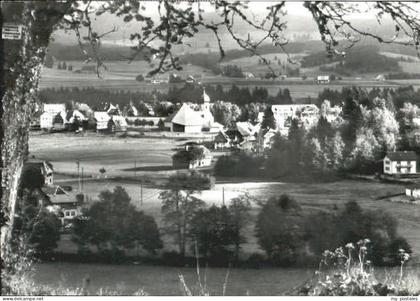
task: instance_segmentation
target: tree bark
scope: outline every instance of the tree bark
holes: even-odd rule
[[[1,208],[2,212],[1,229],[1,250],[2,276],[7,275],[14,268],[8,265],[8,256],[13,253],[12,244],[16,205],[18,201],[18,192],[23,166],[28,154],[28,144],[29,130],[31,117],[36,107],[38,86],[41,68],[52,31],[57,23],[62,17],[69,5],[64,3],[44,2],[3,2],[1,7],[2,11],[3,22],[14,22],[24,26],[22,40],[4,40],[3,82],[4,92],[2,96],[2,145],[1,161],[2,165],[2,185]]]

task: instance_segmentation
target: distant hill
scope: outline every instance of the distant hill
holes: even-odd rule
[[[313,53],[303,58],[301,62],[301,67],[307,68],[319,66],[321,71],[330,71],[345,75],[350,75],[354,73],[369,73],[392,72],[400,71],[400,68],[398,64],[398,59],[388,57],[379,53],[380,47],[373,45],[360,45],[348,50],[345,56],[336,56],[329,58],[324,51]],[[333,66],[324,66],[336,62],[338,63]]]

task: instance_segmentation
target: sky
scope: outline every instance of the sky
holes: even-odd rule
[[[302,1],[288,1],[285,8],[288,16],[292,17],[292,19],[288,18],[289,28],[293,27],[299,31],[307,31],[310,33],[315,31],[316,27],[310,12],[303,6],[304,2]],[[111,39],[121,39],[125,41],[131,31],[137,28],[139,25],[135,22],[124,23],[121,17],[118,17],[110,15],[107,16],[103,15],[97,19],[95,26],[96,28],[100,28],[98,32],[107,31],[113,27],[114,25],[119,28],[118,32],[107,37],[105,40],[109,37]],[[255,16],[256,21],[268,14],[267,7],[279,2],[255,0],[253,0],[248,3],[249,9],[246,11]],[[158,5],[158,1],[141,1],[141,4],[146,7],[145,13],[150,16],[158,18],[158,12],[157,14]],[[352,14],[345,16],[349,19],[370,20],[375,20],[374,14],[368,10],[364,13]],[[210,13],[215,11],[214,5],[207,1],[203,1],[199,2],[194,2],[192,6],[196,11],[199,5],[206,12]],[[63,35],[63,33],[59,33],[57,37],[62,36],[58,40],[65,43],[69,42],[73,43],[74,38],[69,35]],[[187,7],[190,3],[186,1],[182,1],[178,3],[182,7]],[[99,1],[94,3],[93,6],[99,7],[107,3]],[[364,9],[369,7],[361,2],[351,2],[355,4],[360,4]],[[420,4],[417,2],[418,11],[420,12]]]

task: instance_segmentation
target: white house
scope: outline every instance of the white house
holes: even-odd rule
[[[101,111],[95,111],[94,114],[94,118],[96,122],[96,127],[97,131],[103,130],[107,130],[108,128],[108,123],[111,119],[107,112]]]
[[[75,218],[82,215],[82,199],[78,199],[77,196],[64,190],[61,186],[55,186],[49,193],[47,192],[48,199],[46,207],[47,210],[56,214],[57,214],[63,226],[65,226],[70,223]]]
[[[416,168],[417,156],[415,152],[411,151],[399,151],[395,152],[388,152],[383,160],[384,170],[383,169],[384,174],[393,175],[399,175],[416,174],[417,172]]]
[[[319,84],[323,84],[331,82],[330,81],[330,77],[327,75],[320,75],[318,76],[317,77],[316,82]]]
[[[44,130],[51,130],[53,127],[53,121],[54,117],[51,113],[47,112],[45,112],[40,115],[40,128]]]
[[[405,192],[406,196],[412,197],[416,199],[420,199],[420,185],[418,184],[408,187],[406,187]]]
[[[202,145],[197,145],[188,143],[185,148],[185,149],[178,152],[172,157],[173,167],[176,169],[193,169],[198,168],[207,167],[211,166],[212,158],[211,152],[207,148]]]
[[[203,157],[199,159],[192,161],[189,162],[189,169],[194,169],[200,167],[207,167],[211,166],[212,158],[211,152],[205,147],[203,145],[199,145],[195,147],[197,148],[201,148],[203,151]]]
[[[128,125],[126,120],[125,117],[116,115],[113,115],[111,118],[112,121],[114,126],[115,126],[115,131],[126,131]]]
[[[276,121],[277,130],[283,133],[288,133],[288,129],[290,128],[292,120],[298,118],[305,126],[309,127],[315,124],[319,117],[319,110],[317,106],[313,104],[292,104],[290,105],[272,105],[272,110],[274,118]]]
[[[260,129],[260,124],[253,125],[251,122],[245,121],[247,122],[236,122],[236,126],[237,130],[241,133],[245,141],[255,141],[256,139],[256,137]]]

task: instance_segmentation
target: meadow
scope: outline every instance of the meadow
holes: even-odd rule
[[[86,179],[83,183],[83,191],[92,199],[96,198],[100,191],[113,188],[118,185],[125,188],[135,204],[142,210],[154,216],[159,224],[162,218],[160,210],[159,189],[150,184],[143,185],[143,203],[140,199],[141,190],[139,182],[107,179],[106,177],[134,177],[133,167],[136,160],[136,167],[145,167],[135,173],[139,179],[144,177],[157,181],[167,176],[169,172],[167,167],[171,166],[171,156],[176,148],[186,142],[165,138],[120,138],[113,136],[106,136],[90,133],[85,136],[76,136],[70,133],[62,134],[31,134],[29,146],[30,155],[37,159],[50,160],[54,167],[55,172],[64,174],[55,178],[56,183],[62,185],[71,185],[76,189],[78,185],[77,180],[68,175],[76,175],[77,169],[76,160],[80,160],[80,167],[84,169],[84,176],[94,175],[94,178]],[[272,196],[278,196],[284,193],[289,194],[297,200],[307,212],[322,210],[332,211],[335,207],[342,208],[347,201],[356,200],[364,209],[384,209],[396,217],[399,223],[399,231],[410,243],[416,256],[420,255],[420,206],[410,204],[391,202],[377,198],[404,192],[404,186],[395,184],[350,180],[341,180],[332,182],[308,183],[256,182],[243,179],[235,183],[229,182],[218,181],[212,190],[203,191],[200,196],[208,204],[221,204],[224,198],[226,205],[230,199],[246,193],[257,199],[265,200]],[[261,252],[253,234],[253,226],[250,225],[248,241],[244,246],[244,253]],[[105,176],[99,177],[102,166],[106,171]],[[254,205],[254,217],[259,209]],[[68,243],[64,243],[63,248],[67,248]]]
[[[389,81],[381,82],[375,81],[376,74],[366,75],[359,78],[345,78],[341,81],[336,81],[326,85],[320,85],[315,83],[314,77],[320,74],[318,68],[310,68],[302,69],[302,74],[307,74],[308,78],[304,81],[301,77],[295,78],[288,78],[284,80],[271,80],[251,79],[231,78],[213,75],[209,70],[193,65],[184,65],[182,70],[178,72],[184,79],[188,75],[201,75],[201,83],[212,85],[221,84],[224,89],[230,89],[233,84],[243,87],[248,87],[251,89],[256,86],[265,87],[271,95],[276,95],[279,88],[288,88],[293,99],[312,98],[316,98],[320,92],[326,88],[342,90],[341,88],[355,85],[369,89],[376,87],[397,87],[401,85],[411,84],[420,89],[420,82],[400,81]],[[146,63],[142,61],[134,61],[130,63],[126,61],[109,61],[105,63],[107,70],[101,70],[99,78],[95,73],[76,73],[69,71],[53,69],[43,68],[41,75],[40,88],[79,87],[94,87],[100,89],[108,89],[128,91],[138,91],[149,92],[156,91],[167,92],[171,86],[175,86],[182,87],[183,83],[175,84],[154,84],[146,82],[139,82],[134,79],[139,74],[144,74],[151,70]],[[265,65],[259,65],[256,57],[231,60],[223,64],[237,63],[239,66],[243,66],[243,71],[253,72],[257,77],[260,73],[264,74],[270,70]],[[71,61],[66,63],[73,65],[73,70],[80,69],[83,64],[79,61]],[[285,61],[285,54],[271,54],[266,56],[273,60],[275,55],[283,61]],[[412,64],[406,68],[415,68],[419,65],[416,62],[415,66]],[[277,63],[273,63],[273,68],[279,71]]]
[[[52,287],[64,287],[69,289],[80,288],[85,277],[89,277],[90,281],[89,292],[95,292],[101,289],[118,290],[119,295],[130,295],[142,288],[148,295],[183,295],[184,293],[179,279],[179,275],[183,276],[187,285],[193,294],[197,295],[199,291],[198,278],[196,268],[151,266],[147,265],[128,265],[58,263],[35,264],[33,278],[35,283]],[[298,268],[266,268],[262,269],[214,268],[200,268],[201,284],[206,286],[210,295],[222,295],[224,283],[226,283],[225,295],[231,296],[246,295],[256,296],[291,295],[296,288],[315,276],[314,270]],[[399,268],[381,268],[375,270],[375,275],[378,280],[383,280],[389,278],[394,279],[398,277]],[[410,281],[410,286],[418,290],[420,282],[420,277],[416,268],[406,270],[405,275]]]

